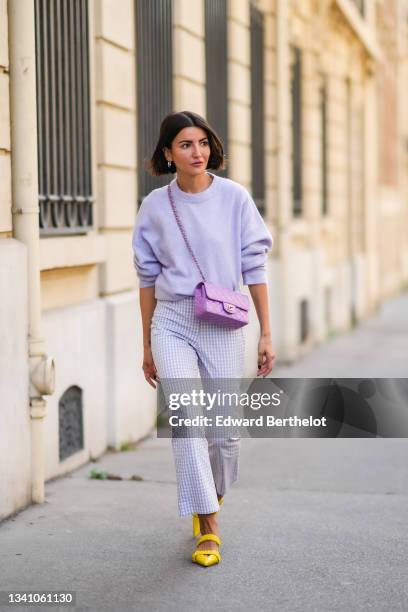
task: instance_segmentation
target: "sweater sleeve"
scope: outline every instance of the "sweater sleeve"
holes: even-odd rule
[[[154,232],[154,228],[150,219],[145,201],[143,201],[137,214],[132,238],[133,260],[134,266],[138,276],[140,288],[150,287],[155,285],[156,278],[161,272],[162,266],[155,254],[155,244],[158,239]]]
[[[241,268],[244,285],[267,283],[266,266],[266,262],[267,252],[272,249],[273,239],[255,203],[247,192],[247,198],[243,205],[242,212],[241,237]]]

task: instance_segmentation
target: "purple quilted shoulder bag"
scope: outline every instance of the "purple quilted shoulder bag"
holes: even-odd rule
[[[229,328],[235,329],[249,324],[249,299],[247,295],[241,292],[232,290],[218,286],[206,280],[191,247],[176,209],[171,191],[170,185],[168,185],[168,195],[176,220],[189,251],[198,269],[203,281],[197,284],[194,290],[194,308],[196,317],[200,320],[205,321]]]

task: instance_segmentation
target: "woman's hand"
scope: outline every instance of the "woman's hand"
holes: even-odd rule
[[[156,380],[160,382],[160,379],[158,375],[157,370],[154,364],[151,349],[150,347],[145,347],[144,350],[143,363],[142,367],[146,381],[154,388],[156,389],[156,385],[154,383],[152,379]]]
[[[258,344],[258,371],[257,376],[267,376],[272,370],[276,356],[272,348],[272,341],[270,335],[261,336]]]

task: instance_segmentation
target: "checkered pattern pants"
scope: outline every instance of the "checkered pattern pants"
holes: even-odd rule
[[[229,329],[199,320],[195,318],[193,297],[187,297],[176,301],[158,300],[152,319],[151,330],[151,345],[153,359],[163,386],[167,384],[166,379],[200,379],[206,387],[212,382],[204,379],[219,378],[231,379],[231,383],[239,386],[239,379],[243,376],[245,351],[244,329]],[[172,445],[177,482],[179,516],[186,516],[193,513],[204,514],[212,513],[219,510],[217,495],[224,496],[230,485],[237,480],[240,443],[240,437],[217,437],[204,435],[199,437],[172,437]],[[166,388],[162,389],[166,397]]]

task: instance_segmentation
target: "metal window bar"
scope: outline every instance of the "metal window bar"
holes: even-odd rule
[[[40,221],[40,236],[86,234],[93,225],[91,165],[89,73],[88,0],[35,0],[36,83],[37,87],[38,164]]]
[[[137,60],[137,95],[138,117],[138,206],[150,191],[166,184],[173,178],[173,174],[168,174],[158,177],[150,175],[145,168],[145,163],[152,157],[159,134],[159,130],[161,122],[165,116],[172,111],[173,98],[172,81],[172,5],[171,0],[135,0]]]
[[[325,215],[328,213],[328,141],[327,108],[327,79],[326,75],[322,75],[321,79],[320,96],[320,106],[321,128],[321,198],[322,214]]]
[[[222,141],[225,155],[227,155],[228,139],[228,76],[227,71],[228,67],[227,50],[227,0],[205,0],[205,50],[206,72],[206,118],[217,133]],[[228,165],[224,170],[215,171],[219,176],[228,177]]]
[[[302,77],[301,49],[294,47],[294,61],[292,66],[291,87],[292,109],[292,181],[293,203],[293,214],[296,216],[302,214],[302,85],[301,81]]]
[[[264,135],[265,131],[264,118],[264,22],[263,13],[253,5],[251,3],[250,12],[250,38],[251,60],[251,122],[252,144],[251,152],[252,162],[252,190],[253,198],[261,214],[265,212],[265,170],[264,166],[265,154],[265,146]]]

